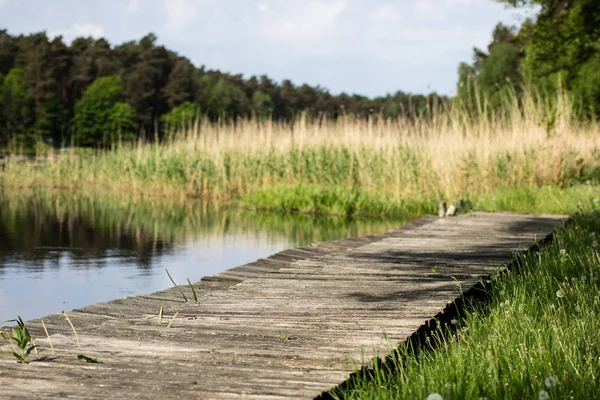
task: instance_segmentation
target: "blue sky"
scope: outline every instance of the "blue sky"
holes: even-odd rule
[[[307,83],[324,87],[335,93],[346,92],[375,96],[398,90],[416,93],[434,91],[451,95],[455,88],[458,62],[471,60],[473,46],[485,48],[490,41],[493,28],[498,21],[518,25],[526,15],[533,16],[533,11],[515,11],[490,0],[171,0],[0,0],[0,27],[8,29],[11,34],[46,31],[49,36],[62,35],[68,42],[78,36],[104,37],[114,44],[138,39],[149,32],[156,33],[161,44],[191,59],[194,64],[247,76],[266,74],[277,80],[290,79],[296,84]]]

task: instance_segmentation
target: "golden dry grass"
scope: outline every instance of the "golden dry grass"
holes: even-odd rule
[[[65,154],[51,154],[43,164],[23,163],[8,163],[0,176],[1,184],[12,186],[74,187],[86,190],[171,197],[192,196],[225,200],[253,198],[257,201],[256,193],[302,187],[312,188],[309,197],[316,191],[334,191],[334,196],[368,195],[394,202],[411,201],[433,201],[440,198],[475,197],[513,188],[563,187],[596,178],[599,170],[600,128],[596,123],[583,123],[574,117],[568,97],[560,92],[551,105],[528,97],[519,107],[515,98],[507,99],[505,109],[490,117],[472,117],[473,113],[457,105],[446,107],[429,118],[386,120],[375,118],[368,121],[347,117],[334,121],[309,122],[301,118],[293,125],[249,120],[216,124],[204,122],[172,134],[172,138],[161,144],[121,145],[110,151],[72,151]]]

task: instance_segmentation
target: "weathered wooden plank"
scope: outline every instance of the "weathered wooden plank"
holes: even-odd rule
[[[198,295],[198,304],[184,302],[179,291],[173,288],[151,294],[100,303],[69,312],[69,318],[76,328],[80,342],[79,349],[71,327],[61,313],[43,317],[57,354],[50,355],[49,342],[38,319],[27,324],[39,347],[39,354],[30,356],[33,362],[23,366],[7,356],[0,357],[2,396],[6,398],[167,398],[187,396],[206,399],[237,398],[281,399],[312,398],[347,378],[357,363],[368,362],[375,355],[384,355],[480,280],[505,267],[516,252],[524,250],[550,233],[564,217],[506,214],[475,213],[454,218],[426,218],[381,235],[343,239],[285,251],[202,280],[194,284]],[[100,358],[102,364],[90,364],[76,358],[79,353]],[[163,323],[158,325],[158,310],[163,307]],[[182,288],[188,299],[192,298],[191,288]],[[171,328],[166,326],[173,317]]]

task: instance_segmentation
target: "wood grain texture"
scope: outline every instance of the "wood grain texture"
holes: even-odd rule
[[[310,399],[344,381],[359,363],[368,361],[376,354],[382,357],[464,292],[495,271],[503,269],[516,252],[525,250],[549,234],[566,217],[484,213],[478,212],[453,218],[425,218],[383,235],[343,239],[285,251],[264,259],[204,279],[194,285],[198,295],[198,304],[183,302],[180,293],[174,289],[92,305],[69,313],[82,345],[78,349],[72,330],[62,314],[53,314],[43,318],[56,351],[54,356],[50,354],[49,344],[39,319],[26,322],[40,350],[29,364],[20,364],[4,352],[0,357],[0,398],[166,399],[171,398],[227,399]],[[77,359],[78,353],[99,358],[102,363],[96,364]],[[158,325],[158,311],[164,309],[162,324]],[[188,299],[192,299],[191,289],[182,287]],[[170,329],[166,325],[177,312]]]

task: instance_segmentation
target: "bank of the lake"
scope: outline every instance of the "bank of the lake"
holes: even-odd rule
[[[551,105],[535,101],[534,95],[523,99],[509,99],[496,116],[479,116],[455,104],[427,118],[372,119],[367,121],[349,116],[336,121],[299,119],[293,125],[255,120],[241,120],[234,123],[212,123],[204,121],[173,135],[162,143],[116,143],[108,150],[78,149],[56,152],[46,148],[40,162],[8,162],[1,167],[0,184],[4,187],[52,187],[165,199],[198,198],[226,204],[239,204],[257,209],[288,212],[293,211],[346,215],[399,216],[434,212],[440,199],[452,201],[462,198],[479,208],[513,209],[513,204],[520,210],[560,211],[559,207],[543,199],[546,188],[555,194],[587,182],[597,182],[600,175],[600,128],[597,123],[578,119],[566,94],[559,93]]]

